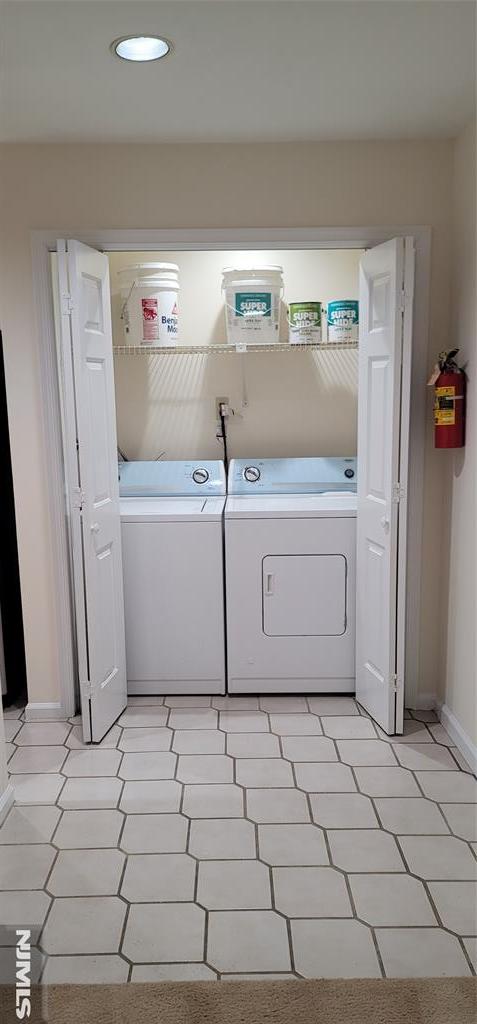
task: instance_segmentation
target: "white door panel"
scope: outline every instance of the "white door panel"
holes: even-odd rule
[[[358,466],[356,685],[357,699],[388,734],[402,730],[404,681],[398,667],[398,652],[401,648],[397,629],[404,629],[404,616],[398,617],[398,563],[405,547],[405,507],[399,505],[399,495],[408,482],[403,479],[400,448],[402,425],[409,415],[409,397],[402,388],[403,322],[403,297],[406,247],[404,239],[394,239],[365,253],[360,268],[359,412],[358,417]]]
[[[70,368],[75,410],[68,409],[67,446],[77,442],[77,459],[66,459],[69,473],[76,473],[76,481],[69,481],[69,493],[79,495],[71,514],[77,517],[76,541],[73,545],[73,568],[76,605],[84,604],[84,614],[77,615],[79,662],[84,734],[86,740],[99,741],[120,714],[127,702],[125,655],[123,591],[117,462],[115,405],[108,259],[105,255],[71,240],[65,253],[64,247],[58,246],[60,292],[67,278],[69,290],[69,339],[65,337],[66,323],[63,315],[63,347],[70,345]],[[73,441],[72,421],[74,417],[76,437]]]

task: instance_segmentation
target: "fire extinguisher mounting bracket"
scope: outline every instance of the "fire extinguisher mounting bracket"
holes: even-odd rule
[[[440,352],[438,358],[438,364],[441,372],[464,372],[458,366],[455,358],[459,351],[459,349],[457,348],[452,350]]]

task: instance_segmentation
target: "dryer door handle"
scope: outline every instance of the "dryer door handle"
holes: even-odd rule
[[[265,596],[272,596],[274,591],[274,573],[267,572],[266,575],[266,579]]]

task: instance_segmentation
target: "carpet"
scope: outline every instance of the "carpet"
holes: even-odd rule
[[[44,1004],[41,989],[32,989],[31,1024],[46,1020],[51,1024],[132,1024],[138,1022],[150,1024],[477,1024],[477,978],[438,978],[438,979],[249,981],[158,983],[110,985],[59,985],[49,987]],[[11,987],[1,986],[0,991],[0,1019],[3,1024],[12,1024],[15,1020],[14,993]]]

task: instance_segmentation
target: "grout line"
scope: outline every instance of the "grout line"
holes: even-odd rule
[[[375,927],[371,927],[370,930],[378,962],[382,977],[386,979],[386,974],[382,957],[377,939]]]

